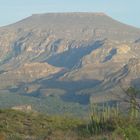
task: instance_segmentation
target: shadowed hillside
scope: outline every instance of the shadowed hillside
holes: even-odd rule
[[[24,98],[28,98],[29,100],[26,104],[36,104],[36,100],[44,101],[42,99],[48,100],[53,97],[53,100],[62,102],[66,105],[70,103],[79,106],[87,105],[97,97],[99,102],[103,101],[106,96],[110,100],[116,100],[115,95],[109,96],[116,91],[120,90],[119,86],[122,82],[127,87],[134,83],[138,85],[139,80],[137,80],[140,76],[140,56],[139,54],[140,50],[139,45],[140,47],[140,29],[121,23],[115,20],[103,13],[50,13],[46,14],[35,14],[14,24],[0,28],[0,82],[1,80],[0,88],[1,96],[7,103],[8,99],[4,96],[12,98],[12,95],[18,95],[20,101],[14,101],[8,104],[15,106],[20,103],[25,104],[22,100]],[[42,109],[42,105],[36,107]],[[0,104],[2,108],[6,105]]]

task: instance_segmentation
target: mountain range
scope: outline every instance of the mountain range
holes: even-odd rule
[[[133,86],[139,87],[140,78],[140,29],[118,22],[107,15],[103,13],[49,13],[47,14],[35,14],[16,23],[0,28],[0,92],[11,96],[15,93],[21,97],[25,96],[39,98],[47,98],[50,96],[58,96],[65,102],[75,102],[81,104],[89,104],[90,101],[100,102],[116,100],[116,94],[122,94],[121,89],[126,87]]]

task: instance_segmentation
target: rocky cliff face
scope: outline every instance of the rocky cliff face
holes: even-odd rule
[[[57,89],[64,92],[65,90],[65,96],[70,95],[70,97],[80,97],[79,93],[82,94],[87,94],[90,96],[95,95],[99,95],[103,96],[109,94],[109,91],[115,87],[121,82],[125,85],[129,85],[135,83],[137,86],[139,80],[140,65],[139,61],[140,57],[140,29],[129,26],[116,21],[102,13],[65,13],[53,14],[37,14],[11,25],[0,28],[0,82],[1,80],[0,89],[3,90],[7,90],[10,92],[15,91],[20,94],[22,93],[26,94],[28,88],[35,87],[31,95],[41,95],[42,91],[47,91],[47,89]]]

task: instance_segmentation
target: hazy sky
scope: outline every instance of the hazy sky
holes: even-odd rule
[[[38,13],[57,12],[103,12],[118,20],[131,25],[135,26],[140,27],[140,0],[0,0],[0,26],[10,24],[22,19],[31,15],[34,13]]]

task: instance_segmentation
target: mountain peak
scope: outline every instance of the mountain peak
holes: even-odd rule
[[[77,16],[75,15],[79,16],[83,15],[81,16],[92,16],[90,15],[95,16],[107,16],[105,13],[101,12],[67,12],[63,13],[59,12],[57,13],[45,13],[37,14],[39,13],[35,14],[32,14],[33,18],[35,16],[45,16],[50,15],[55,16],[53,15],[60,16],[58,15],[65,16]]]
[[[37,97],[42,97],[56,94],[61,97],[66,101],[69,99],[73,102],[77,102],[83,104],[87,104],[92,97],[93,93],[100,92],[101,97],[102,91],[108,96],[109,94],[107,90],[115,87],[121,80],[125,80],[126,85],[136,82],[133,79],[137,76],[136,69],[138,69],[138,73],[140,73],[140,64],[135,64],[135,60],[128,62],[134,58],[140,60],[140,48],[139,46],[140,30],[119,22],[115,20],[103,13],[73,13],[58,13],[36,14],[4,28],[0,29],[0,44],[1,48],[0,55],[0,82],[1,80],[0,90],[5,90],[11,93],[16,91],[16,94]],[[78,93],[85,93],[82,96]]]

